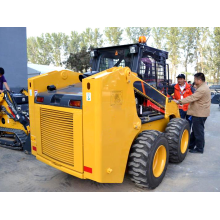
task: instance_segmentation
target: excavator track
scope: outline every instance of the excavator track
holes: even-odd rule
[[[17,129],[12,129],[8,128],[0,127],[0,132],[9,132],[14,134],[15,139],[14,140],[16,141],[13,141],[13,138],[10,144],[9,141],[4,141],[7,139],[5,138],[0,137],[0,146],[6,148],[16,150],[23,150],[23,144],[24,146],[27,140],[28,136],[24,131]],[[8,139],[10,139],[9,137]]]

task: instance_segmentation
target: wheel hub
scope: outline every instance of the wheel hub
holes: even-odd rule
[[[185,129],[182,135],[181,141],[181,145],[180,150],[181,148],[181,152],[183,155],[186,151],[188,146],[189,137],[189,133],[187,129]]]
[[[164,145],[160,145],[157,150],[154,156],[153,165],[153,173],[155,177],[158,177],[163,173],[166,162],[167,154],[166,149]]]

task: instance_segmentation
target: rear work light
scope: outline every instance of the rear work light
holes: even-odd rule
[[[38,102],[42,103],[44,101],[44,97],[42,97],[38,96],[36,100]]]
[[[131,46],[130,49],[130,53],[137,53],[138,51],[136,50],[138,50],[137,46]]]
[[[81,107],[81,101],[79,100],[70,100],[69,105],[70,106],[77,107]]]

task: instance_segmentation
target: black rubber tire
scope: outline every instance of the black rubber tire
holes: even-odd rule
[[[153,189],[157,187],[162,181],[165,175],[168,163],[169,157],[169,148],[167,140],[164,135],[164,133],[158,131],[152,130],[146,130],[139,134],[138,136],[131,147],[131,148],[128,161],[128,172],[131,176],[131,180],[138,186],[144,188],[149,188]],[[162,173],[159,177],[155,177],[153,173],[153,161],[156,151],[160,145],[164,145],[166,150],[166,161],[164,169]]]
[[[185,153],[182,153],[181,150],[181,141],[182,135],[185,129],[187,129],[189,133],[189,138],[190,136],[190,126],[188,121],[184,119],[180,118],[175,118],[171,119],[167,126],[165,130],[165,137],[167,138],[169,145],[169,162],[175,163],[179,163],[183,161],[185,158],[188,151],[189,144],[189,140],[188,142],[188,145],[186,150]]]

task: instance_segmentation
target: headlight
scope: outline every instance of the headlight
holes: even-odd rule
[[[95,56],[95,52],[93,51],[91,51],[90,54],[91,57],[94,57]]]
[[[130,53],[137,53],[137,47],[135,46],[131,46],[130,49]]]
[[[92,58],[98,56],[98,51],[96,50],[92,50],[90,53],[90,55]]]

